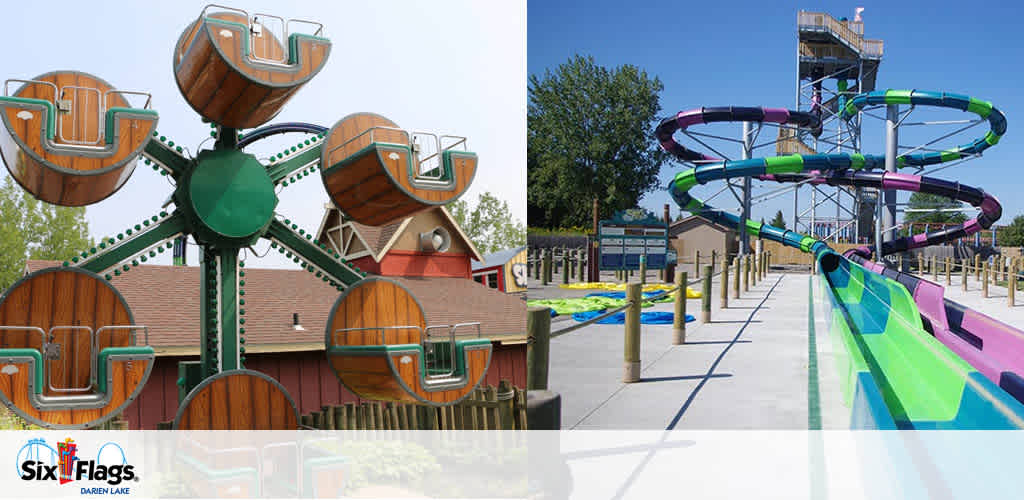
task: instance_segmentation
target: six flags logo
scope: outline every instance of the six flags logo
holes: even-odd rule
[[[24,481],[58,481],[61,485],[74,481],[103,481],[112,486],[118,485],[125,481],[137,480],[134,465],[128,464],[122,448],[114,443],[108,443],[102,446],[97,454],[97,460],[83,460],[77,456],[78,446],[72,439],[68,438],[58,443],[56,451],[41,439],[30,439],[17,454],[19,477]],[[98,462],[99,454],[108,446],[112,446],[120,452],[120,465],[106,465]],[[49,463],[42,460],[47,458]]]

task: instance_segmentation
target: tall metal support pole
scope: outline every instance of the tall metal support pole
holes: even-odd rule
[[[883,209],[882,202],[882,194],[880,188],[876,194],[875,221],[875,245],[876,249],[875,254],[875,260],[879,262],[882,260],[882,213]]]
[[[897,123],[899,119],[899,104],[889,104],[886,108],[886,145],[885,168],[886,172],[897,172],[896,160],[898,153],[898,132]],[[882,213],[882,218],[881,222],[885,228],[893,228],[887,230],[883,236],[885,241],[895,240],[896,232],[894,227],[896,223],[896,190],[883,190],[885,209]]]
[[[794,209],[793,214],[793,219],[792,230],[799,232],[798,223],[799,218],[798,201],[798,193],[800,188],[799,184],[794,187],[793,204]]]
[[[750,218],[751,202],[751,178],[748,176],[743,178],[742,187],[742,213],[739,230],[740,238],[740,254],[746,254],[749,246],[749,235],[746,230],[746,221]],[[748,159],[752,158],[752,123],[744,121],[742,125],[743,144],[742,159]]]

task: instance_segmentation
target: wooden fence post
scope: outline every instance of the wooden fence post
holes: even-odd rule
[[[547,249],[542,251],[542,276],[541,280],[543,285],[545,286],[549,284],[551,280],[551,264],[552,266],[551,249]]]
[[[1008,307],[1015,307],[1015,294],[1017,283],[1017,267],[1015,261],[1011,260],[1009,268],[1009,272],[1007,285],[1008,291]]]
[[[694,272],[695,276],[694,279],[700,279],[700,271],[701,273],[700,264],[700,250],[695,251],[694,264]]]
[[[498,424],[497,428],[501,430],[515,430],[514,411],[514,400],[515,392],[510,383],[506,380],[500,380],[496,396],[498,404]]]
[[[961,257],[960,261],[961,273],[961,287],[962,291],[967,291],[967,282],[968,276],[967,263],[967,259]]]
[[[550,309],[546,307],[529,307],[527,313],[527,390],[548,390],[549,355],[550,347],[550,328],[551,322]]]
[[[624,362],[623,383],[632,383],[640,380],[640,348],[641,336],[640,319],[642,295],[640,283],[628,283],[626,300],[633,303],[625,310]]]
[[[639,269],[639,276],[641,285],[645,285],[646,283],[647,268],[646,261],[646,256],[642,255],[640,260]]]
[[[982,298],[989,298],[989,274],[990,270],[988,262],[984,261],[982,265]]]
[[[945,275],[946,287],[951,286],[951,272],[950,268],[951,264],[951,258],[947,257],[944,260],[944,271]]]
[[[975,254],[974,259],[974,272],[976,280],[980,280],[982,271],[981,266],[981,258],[980,254]]]
[[[702,294],[702,323],[710,323],[711,319],[711,301],[710,297],[711,293],[711,276],[712,274],[710,265],[704,266]]]
[[[938,264],[938,259],[937,255],[932,257],[931,269],[933,276],[933,282],[937,282],[939,277]]]
[[[713,273],[715,272],[715,268],[717,257],[717,252],[716,250],[712,250],[711,255],[711,262],[710,262],[712,274]]]
[[[733,261],[734,267],[732,299],[739,299],[740,289],[741,261],[740,257],[736,256]]]
[[[569,284],[570,268],[570,261],[569,256],[567,251],[563,247],[562,257],[561,274],[561,278],[562,284]]]
[[[583,249],[577,252],[578,266],[577,268],[578,272],[577,280],[581,283],[586,281],[585,276],[585,263],[586,259],[585,257],[586,253]]]
[[[728,308],[729,264],[728,258],[726,257],[722,259],[722,263],[720,283],[720,307],[724,309]]]
[[[750,282],[750,258],[749,253],[743,256],[742,268],[743,266],[743,292],[749,292]]]
[[[687,277],[688,273],[685,271],[676,271],[675,282],[679,288],[674,299],[673,338],[673,345],[681,345],[685,344],[686,330],[686,313]]]

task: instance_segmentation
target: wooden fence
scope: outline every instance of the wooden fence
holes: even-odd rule
[[[306,429],[343,430],[527,430],[526,409],[526,391],[514,387],[509,381],[503,380],[496,386],[479,387],[463,401],[452,406],[436,407],[425,405],[374,401],[325,406],[321,410],[301,416],[301,428]],[[158,429],[170,429],[171,422],[159,423]]]

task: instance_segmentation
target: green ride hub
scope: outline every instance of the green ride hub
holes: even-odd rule
[[[182,176],[174,195],[176,204],[186,216],[192,233],[199,243],[224,248],[248,246],[256,242],[268,228],[273,218],[278,199],[274,190],[274,185],[265,168],[254,156],[238,150],[225,148],[201,151],[189,170]]]

